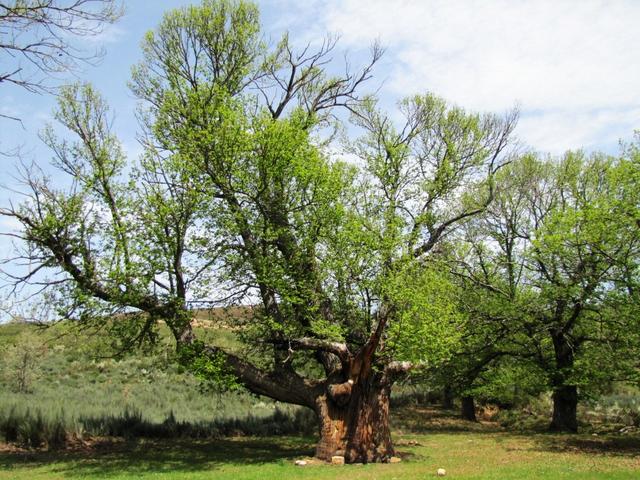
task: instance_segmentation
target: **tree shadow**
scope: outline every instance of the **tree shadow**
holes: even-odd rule
[[[262,439],[250,438],[206,440],[148,440],[98,443],[88,448],[58,451],[0,452],[0,470],[41,467],[48,464],[50,472],[68,477],[103,476],[120,475],[124,470],[130,474],[211,471],[223,465],[251,465],[286,461],[296,458],[313,455],[314,440],[297,437],[279,437]]]
[[[392,421],[392,426],[394,430],[398,430],[420,434],[433,433],[494,433],[501,430],[500,426],[495,422],[491,422],[483,421],[473,422],[462,419],[457,411],[453,410],[447,410],[432,406],[427,405],[425,406],[420,406],[409,409],[398,409],[394,414]]]
[[[567,435],[547,434],[545,435],[536,435],[535,440],[537,444],[537,449],[545,451],[594,455],[625,457],[640,457],[640,436],[598,436],[586,437],[582,435]]]

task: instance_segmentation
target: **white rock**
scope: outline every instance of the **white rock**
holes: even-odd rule
[[[446,470],[442,468],[439,468],[437,471],[437,476],[441,477],[446,475]]]
[[[295,463],[295,465],[299,466],[303,466],[307,465],[307,462],[304,460],[296,460]]]

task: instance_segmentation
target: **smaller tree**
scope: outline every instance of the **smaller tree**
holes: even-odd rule
[[[19,334],[13,343],[6,347],[2,353],[3,361],[3,378],[12,390],[18,393],[31,393],[33,390],[33,385],[41,373],[41,369],[47,349],[46,345],[41,337],[34,331],[32,327],[27,325],[24,331]]]

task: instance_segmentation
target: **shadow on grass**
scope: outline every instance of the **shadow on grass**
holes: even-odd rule
[[[396,430],[421,434],[432,433],[487,433],[500,431],[500,426],[495,422],[474,422],[463,420],[457,411],[453,410],[447,410],[432,406],[421,406],[408,409],[399,409],[395,411],[392,420],[392,428]]]
[[[134,474],[173,472],[193,472],[214,470],[222,465],[251,465],[290,461],[294,458],[312,455],[315,442],[310,438],[290,437],[280,437],[263,439],[249,438],[211,440],[207,441],[189,440],[172,440],[116,442],[99,443],[85,449],[48,452],[0,452],[0,470],[4,470],[48,466],[48,471],[69,477],[102,476],[120,475],[124,470],[129,474]]]
[[[413,433],[424,435],[434,434],[473,435],[488,435],[497,443],[509,443],[510,439],[528,439],[532,441],[528,446],[517,448],[554,453],[573,453],[585,455],[596,455],[616,457],[627,457],[640,458],[640,435],[636,434],[623,436],[607,434],[596,436],[585,434],[566,434],[550,433],[547,429],[548,425],[547,421],[527,422],[522,422],[523,428],[504,428],[497,422],[471,422],[461,419],[458,412],[453,410],[446,410],[432,406],[419,406],[411,409],[399,409],[393,418],[393,427],[396,432]],[[404,441],[398,444],[403,445]]]
[[[592,455],[636,457],[640,457],[640,437],[636,436],[612,436],[586,437],[582,435],[565,435],[547,434],[545,435],[536,435],[535,440],[539,450],[552,452],[573,453]]]

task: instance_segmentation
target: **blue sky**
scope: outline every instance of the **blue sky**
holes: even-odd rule
[[[620,139],[630,140],[640,121],[640,1],[625,1],[411,0],[264,0],[259,2],[266,37],[275,40],[287,29],[298,43],[318,42],[328,33],[339,33],[341,37],[336,55],[338,61],[345,50],[354,66],[365,61],[369,45],[378,38],[387,49],[370,85],[372,89],[378,88],[386,106],[392,107],[396,100],[414,93],[430,91],[471,110],[502,112],[518,104],[522,115],[516,133],[523,143],[536,150],[557,154],[569,149],[603,150],[614,153]],[[125,0],[126,15],[98,37],[84,40],[88,49],[105,46],[107,53],[101,64],[78,74],[78,79],[90,81],[104,94],[115,113],[115,128],[127,152],[134,158],[140,151],[136,141],[135,100],[127,88],[130,69],[140,58],[139,43],[144,33],[158,24],[164,11],[192,2],[180,0]],[[0,119],[0,152],[21,146],[25,158],[46,166],[51,155],[40,144],[37,134],[51,118],[54,101],[51,97],[31,94],[4,84],[0,88],[0,113],[20,117],[23,125]],[[11,186],[16,160],[0,156],[0,183]],[[5,240],[0,240],[0,257],[7,256],[9,245]],[[0,231],[11,229],[13,225],[0,217]],[[6,193],[0,193],[0,202],[4,203],[11,197]]]

